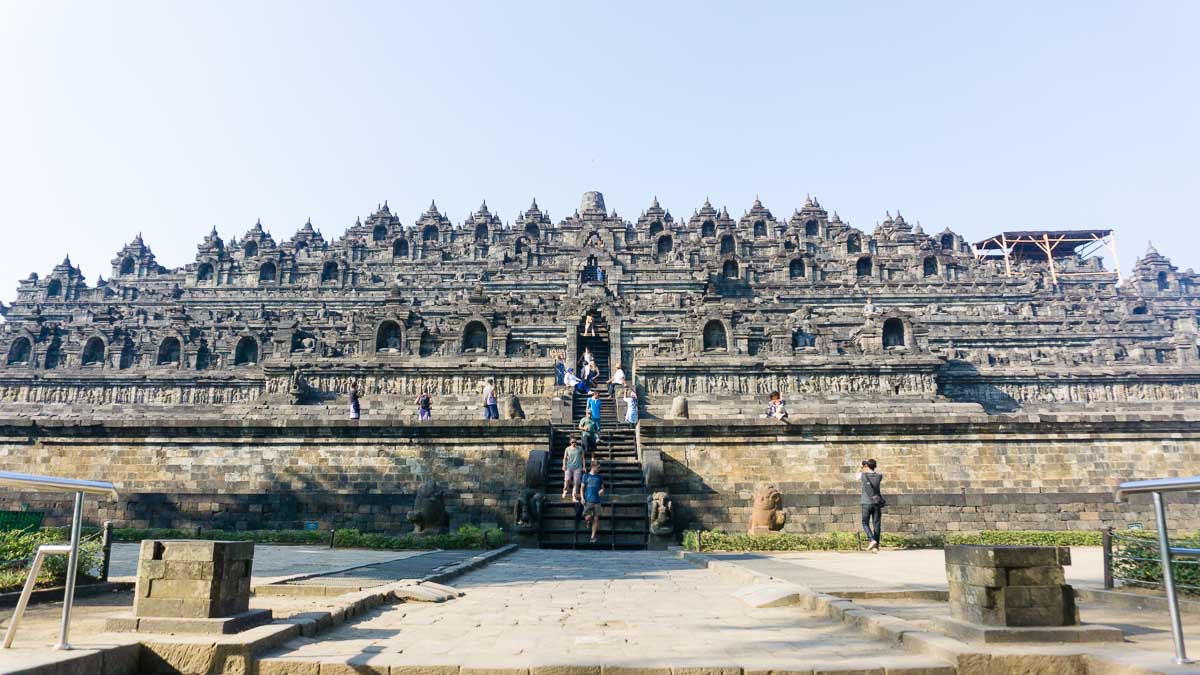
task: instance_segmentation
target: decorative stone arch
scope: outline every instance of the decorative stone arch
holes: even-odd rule
[[[489,321],[480,315],[471,315],[464,321],[460,339],[460,352],[464,354],[473,353],[480,353],[485,354],[490,352],[491,334],[492,329]]]
[[[421,236],[421,241],[426,244],[431,243],[438,243],[441,239],[441,232],[437,225],[429,224],[422,229]]]
[[[721,270],[721,276],[727,280],[736,280],[740,278],[740,267],[736,259],[730,258],[723,262]]]
[[[716,236],[716,226],[714,221],[710,220],[704,220],[701,226],[701,238],[710,238]]]
[[[481,223],[476,224],[474,231],[474,240],[478,243],[487,243],[490,239],[490,232],[487,223],[479,222]]]
[[[403,321],[396,317],[391,315],[378,322],[375,328],[375,352],[403,353],[404,337],[404,330]]]
[[[62,335],[56,330],[52,330],[45,350],[42,356],[42,364],[45,369],[53,369],[67,366],[67,359],[63,346],[64,340]]]
[[[242,249],[244,257],[249,258],[257,256],[259,252],[259,246],[255,241],[252,240],[243,242]]]
[[[524,236],[534,240],[539,240],[541,236],[540,229],[537,224],[532,222],[525,225],[523,232],[524,232]]]
[[[805,260],[802,258],[797,257],[790,260],[788,267],[788,275],[789,279],[800,279],[807,276],[807,272]]]
[[[103,336],[99,334],[93,334],[85,340],[80,353],[80,365],[84,367],[104,367],[106,363],[107,342]]]
[[[942,249],[948,251],[953,251],[957,249],[956,236],[950,232],[945,232],[939,236],[939,243]]]
[[[736,252],[736,240],[733,234],[725,233],[719,238],[718,253],[720,256],[735,254]]]
[[[197,284],[205,284],[212,283],[216,277],[216,267],[211,261],[204,261],[199,264],[196,271],[195,279]]]
[[[849,232],[845,239],[846,254],[857,254],[863,251],[862,235],[857,232]]]
[[[375,225],[372,231],[372,240],[375,242],[380,242],[386,240],[388,233],[388,229],[386,225],[382,223]]]
[[[279,272],[278,267],[274,261],[266,261],[258,268],[258,279],[259,283],[278,283],[279,277]]]
[[[63,295],[63,287],[62,282],[58,279],[51,278],[47,284],[46,289],[46,298],[56,298]]]
[[[926,255],[922,261],[921,277],[934,277],[938,276],[940,267],[936,256],[930,255]]]
[[[409,258],[409,245],[408,240],[402,237],[397,239],[393,242],[392,249],[392,256],[394,259],[399,258]]]
[[[756,238],[764,238],[768,236],[768,230],[765,221],[760,219],[755,221],[752,226],[752,235]]]
[[[820,229],[819,220],[815,219],[808,219],[804,224],[804,233],[806,237],[820,237]]]
[[[1166,291],[1170,290],[1170,282],[1168,273],[1165,271],[1158,272],[1156,277],[1157,289],[1160,291]]]
[[[702,325],[700,333],[700,351],[707,353],[732,353],[730,346],[732,338],[732,331],[726,319],[715,317],[708,317]]]
[[[655,241],[655,251],[656,255],[662,257],[672,253],[674,246],[672,235],[668,233],[660,234]]]
[[[858,258],[854,267],[854,273],[856,278],[861,279],[868,279],[872,278],[874,270],[874,265],[871,256],[865,255]]]
[[[907,330],[904,321],[898,317],[890,317],[885,319],[882,324],[881,331],[882,346],[886,349],[899,348],[904,348],[908,346],[909,335],[910,331]]]
[[[260,340],[252,334],[248,333],[242,333],[235,344],[233,362],[235,366],[255,366],[261,362],[262,350],[262,346]]]
[[[33,335],[25,329],[21,329],[10,343],[5,358],[5,366],[17,366],[34,367],[36,363],[34,347],[36,340]]]
[[[177,334],[171,334],[161,339],[155,351],[155,365],[169,367],[182,368],[184,363],[184,343],[182,337]]]
[[[663,232],[664,226],[661,221],[655,220],[648,226],[648,238],[653,239]]]
[[[337,260],[328,260],[323,263],[320,279],[320,283],[324,284],[329,283],[338,283],[340,280],[340,268]]]
[[[128,276],[136,273],[136,261],[133,256],[126,256],[122,261],[119,268],[119,274],[122,276]]]

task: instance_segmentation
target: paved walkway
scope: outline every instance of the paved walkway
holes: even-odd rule
[[[325,573],[350,567],[403,559],[425,553],[424,551],[387,551],[360,549],[330,549],[324,546],[257,544],[252,568],[254,585],[271,583],[279,579],[302,574]],[[110,567],[110,579],[134,581],[140,543],[119,543],[113,545]]]
[[[466,596],[443,604],[406,603],[377,609],[360,619],[312,639],[295,639],[271,657],[364,665],[450,665],[500,667],[550,665],[725,666],[766,669],[817,663],[880,668],[928,667],[942,665],[931,659],[896,653],[892,646],[865,637],[827,619],[805,614],[796,608],[753,609],[733,596],[740,584],[659,552],[594,552],[521,550],[455,582]]]
[[[940,549],[885,550],[878,553],[821,551],[788,553],[741,553],[705,554],[717,559],[732,561],[751,569],[822,592],[884,590],[944,590],[948,588],[945,573],[944,552]],[[1103,588],[1103,553],[1100,547],[1072,547],[1072,565],[1065,567],[1067,582],[1079,588]]]

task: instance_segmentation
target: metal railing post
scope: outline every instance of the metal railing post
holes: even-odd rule
[[[77,569],[84,496],[83,492],[76,492],[71,531],[70,549],[64,595],[63,611],[60,629],[59,643],[54,648],[64,650],[70,649],[68,638],[71,612],[73,608],[74,595],[77,579]]]
[[[1171,564],[1171,547],[1169,541],[1165,504],[1160,492],[1155,491],[1151,493],[1157,523],[1161,565],[1172,626],[1172,632],[1176,656],[1173,661],[1177,664],[1182,664],[1187,662],[1185,646],[1173,572]]]
[[[111,559],[111,552],[113,540],[113,525],[112,521],[104,521],[102,528],[102,559],[101,564],[100,577],[103,582],[107,582],[109,578],[109,574]]]
[[[69,545],[45,544],[38,546],[26,581],[3,640],[3,649],[10,649],[45,558],[49,555],[68,555],[68,562],[64,592],[64,605],[59,640],[56,649],[71,649],[68,641],[70,617],[72,610],[78,570],[78,554],[82,521],[83,498],[85,494],[104,495],[116,499],[119,495],[111,482],[82,480],[4,471],[0,471],[0,486],[37,490],[42,489],[53,491],[74,493],[75,497]]]

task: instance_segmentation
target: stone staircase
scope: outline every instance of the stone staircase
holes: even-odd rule
[[[575,519],[575,504],[569,499],[562,499],[563,485],[562,464],[564,451],[572,438],[579,438],[577,423],[586,413],[586,396],[575,394],[572,401],[572,424],[553,425],[538,546],[543,548],[622,550],[644,550],[647,546],[647,495],[633,427],[620,422],[623,416],[618,414],[618,405],[624,405],[608,396],[601,385],[601,416],[600,439],[595,457],[599,458],[605,489],[604,504],[601,510],[601,524],[596,544],[589,543],[590,529],[585,521]],[[595,337],[578,337],[579,354],[586,347],[591,347],[602,381],[611,375],[608,330],[601,319],[597,318]],[[587,456],[586,462],[589,467],[592,457]]]

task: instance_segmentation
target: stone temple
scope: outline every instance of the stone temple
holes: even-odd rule
[[[655,200],[633,221],[609,211],[600,192],[588,192],[576,213],[557,222],[534,203],[509,224],[483,206],[458,223],[434,206],[407,223],[385,205],[331,241],[308,223],[279,241],[257,224],[226,242],[213,230],[199,243],[194,261],[165,268],[139,235],[115,254],[109,276],[89,283],[71,260],[21,281],[0,333],[0,468],[116,481],[122,500],[92,505],[92,516],[135,527],[342,527],[407,532],[423,486],[443,497],[451,526],[477,521],[522,529],[545,545],[575,545],[559,492],[558,457],[582,408],[555,380],[554,354],[577,366],[584,343],[595,348],[605,378],[620,361],[639,394],[643,418],[636,431],[621,428],[607,398],[601,451],[616,490],[610,545],[640,547],[656,532],[699,527],[745,530],[756,490],[772,483],[780,493],[789,531],[855,530],[859,487],[852,479],[860,458],[876,457],[889,483],[888,529],[916,532],[991,529],[1078,529],[1153,521],[1146,503],[1115,504],[1110,496],[1117,481],[1190,473],[1200,454],[1199,280],[1150,247],[1124,279],[1092,253],[1112,239],[1109,230],[1010,232],[972,243],[949,229],[929,234],[896,213],[866,231],[855,228],[811,198],[785,218],[756,201],[739,218],[706,202],[679,219]],[[61,519],[67,506],[60,496],[8,493],[0,508],[38,507]],[[492,377],[500,391],[502,421],[483,423],[479,390]],[[770,392],[781,391],[791,415],[787,423],[760,418]],[[424,390],[434,397],[434,421],[418,423],[413,399]],[[345,412],[351,381],[362,392],[363,420],[350,421]],[[1172,513],[1183,520],[1200,514],[1187,497]],[[595,317],[597,337],[580,337],[587,315]]]

